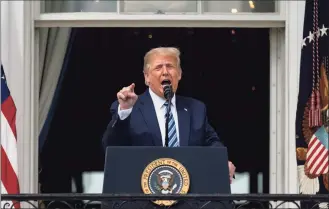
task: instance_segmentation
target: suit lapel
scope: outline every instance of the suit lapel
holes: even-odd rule
[[[187,111],[189,111],[185,105],[184,106],[184,101],[182,97],[176,96],[176,106],[178,118],[179,130],[179,134],[180,146],[188,146],[188,144],[190,133],[190,113]]]
[[[150,96],[148,90],[143,94],[141,95],[139,99],[140,103],[139,108],[149,129],[152,134],[154,137],[153,139],[154,145],[158,146],[162,146],[162,139],[160,130],[155,110],[154,105]]]

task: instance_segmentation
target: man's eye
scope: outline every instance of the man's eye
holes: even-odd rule
[[[159,65],[154,68],[157,70],[158,70],[162,69],[162,65]]]

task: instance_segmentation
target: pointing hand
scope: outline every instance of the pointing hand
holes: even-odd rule
[[[120,109],[123,110],[132,108],[136,102],[138,98],[134,91],[135,85],[133,82],[130,86],[122,88],[117,94],[117,97],[120,105]]]

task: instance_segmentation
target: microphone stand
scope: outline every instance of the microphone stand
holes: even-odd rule
[[[171,94],[167,100],[168,104],[168,107],[166,113],[165,129],[165,146],[168,147],[169,145],[169,138],[168,133],[169,135],[169,129],[168,131],[169,127],[168,128],[169,124],[169,117],[171,110],[171,102],[172,96]]]

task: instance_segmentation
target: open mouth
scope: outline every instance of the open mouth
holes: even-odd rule
[[[161,84],[162,86],[171,85],[171,81],[168,79],[166,79],[162,81]]]

